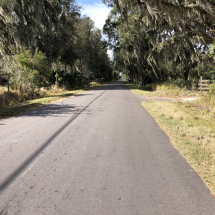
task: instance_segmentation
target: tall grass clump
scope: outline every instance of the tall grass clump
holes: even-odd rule
[[[160,83],[154,83],[148,84],[144,86],[140,86],[135,84],[127,83],[128,87],[130,88],[133,93],[140,95],[145,95],[162,97],[177,98],[178,98],[186,96],[194,96],[199,93],[197,93],[191,90],[189,90],[190,86],[190,83],[185,82],[179,80],[175,81],[172,81]]]
[[[201,93],[201,95],[200,99],[195,102],[196,105],[200,105],[198,106],[201,107],[205,108],[209,111],[215,116],[215,82],[214,82],[208,87],[210,88],[208,92],[204,93]]]
[[[27,100],[31,100],[37,98],[43,97],[47,94],[47,90],[43,89],[33,88],[29,85],[22,84],[18,83],[19,84],[14,85],[12,90],[8,92],[5,87],[1,87],[0,96],[0,108],[4,108],[13,106],[19,103],[24,102]]]

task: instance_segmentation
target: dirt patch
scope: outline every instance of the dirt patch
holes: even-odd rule
[[[151,96],[141,95],[137,95],[140,101],[143,102],[158,101],[171,101],[174,99],[162,97]]]
[[[179,100],[186,101],[194,101],[200,99],[200,97],[187,97],[189,98],[185,97],[187,98],[179,98]]]

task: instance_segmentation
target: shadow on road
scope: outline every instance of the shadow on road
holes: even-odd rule
[[[75,95],[75,97],[86,96],[91,95],[95,95],[93,94],[82,94],[84,93]]]
[[[66,123],[62,126],[50,137],[32,154],[21,164],[19,165],[17,169],[13,172],[4,180],[0,184],[0,196],[4,190],[22,173],[22,171],[30,165],[44,149],[48,147],[48,146],[64,129],[69,125],[81,114],[96,100],[106,92],[107,91],[104,91],[86,106],[82,109],[81,110],[76,112]],[[36,114],[34,109],[31,114]],[[38,110],[37,108],[36,111]],[[46,108],[45,106],[44,108]],[[25,115],[24,113],[23,115]],[[29,112],[28,113],[29,115]]]
[[[39,108],[34,109],[20,115],[16,116],[17,118],[20,117],[43,117],[54,116],[58,117],[59,115],[66,114],[70,114],[76,112],[77,112],[83,108],[84,107],[75,106],[71,105],[53,104],[48,104],[50,105],[46,105]]]

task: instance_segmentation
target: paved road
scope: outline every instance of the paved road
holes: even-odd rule
[[[33,215],[69,215],[74,214],[107,215],[118,215],[137,214],[158,215],[162,214],[167,215],[179,214],[184,215],[215,215],[215,200],[197,174],[171,145],[167,136],[158,126],[154,120],[140,104],[144,97],[135,95],[130,92],[123,81],[119,81],[105,87],[83,93],[75,97],[36,109],[19,116],[0,121],[0,215],[12,215],[16,214]]]

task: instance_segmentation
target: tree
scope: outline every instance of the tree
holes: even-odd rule
[[[181,68],[181,75],[184,80],[188,79],[191,70],[197,66],[205,52],[207,52],[207,45],[211,43],[214,39],[213,28],[214,30],[213,22],[214,16],[209,12],[214,10],[212,2],[208,3],[207,5],[205,1],[199,1],[200,3],[193,1],[161,1],[139,1],[133,0],[129,1],[125,0],[115,0],[113,1],[105,1],[113,8],[112,13],[112,17],[106,22],[106,26],[114,28],[107,33],[109,35],[113,38],[113,32],[115,32],[117,39],[122,44],[125,39],[133,48],[133,53],[137,58],[136,66],[138,69],[140,84],[142,84],[141,77],[143,71],[143,77],[149,70],[153,69],[155,76],[159,79],[163,80],[167,79],[169,75],[174,76],[171,70],[179,69],[178,65],[180,64]],[[143,70],[144,64],[147,69]],[[114,21],[114,24],[109,24]]]
[[[91,70],[91,77],[99,80],[111,77],[112,71],[112,66],[107,54],[107,47],[105,41],[102,40],[101,31],[95,28],[93,21],[86,17],[80,17],[80,7],[75,2],[75,0],[21,0],[1,0],[0,5],[0,57],[3,69],[1,71],[8,80],[10,75],[13,80],[24,82],[28,81],[32,83],[32,79],[39,80],[36,76],[37,71],[40,77],[41,75],[39,67],[36,70],[32,60],[36,57],[38,53],[46,59],[46,65],[50,69],[46,71],[49,78],[49,84],[53,83],[56,72],[59,74],[59,81],[61,85],[67,83],[67,87],[76,85],[76,79],[79,86],[86,81],[86,73],[88,69]],[[47,81],[41,81],[43,78],[39,81],[40,85],[47,84]],[[18,72],[14,72],[15,64]],[[17,56],[21,57],[18,60]],[[48,72],[52,70],[51,74]]]

